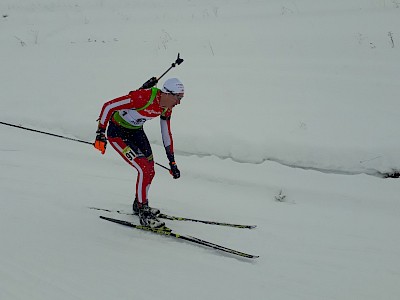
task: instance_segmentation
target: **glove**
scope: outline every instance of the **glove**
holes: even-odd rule
[[[174,177],[172,178],[176,179],[180,178],[180,172],[177,166],[175,161],[169,163],[170,167],[170,174]]]
[[[96,132],[96,137],[94,145],[95,148],[98,149],[104,156],[104,154],[106,150],[107,140],[105,134],[105,129],[99,127],[97,131]]]

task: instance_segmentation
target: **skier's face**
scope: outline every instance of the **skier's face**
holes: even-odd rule
[[[160,100],[160,106],[165,107],[163,108],[168,108],[170,109],[179,104],[184,95],[183,93],[175,94],[167,93],[163,93]]]

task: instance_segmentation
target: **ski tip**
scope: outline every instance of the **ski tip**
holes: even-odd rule
[[[254,255],[246,253],[238,253],[240,254],[235,253],[233,254],[237,255],[242,258],[247,259],[256,259],[260,257],[258,255]]]
[[[259,255],[245,254],[246,255],[241,255],[241,257],[249,259],[256,259],[260,257]]]
[[[253,229],[257,227],[257,225],[238,225],[233,227],[242,228],[249,229]]]

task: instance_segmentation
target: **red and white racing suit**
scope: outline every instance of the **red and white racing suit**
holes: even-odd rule
[[[150,185],[155,174],[153,156],[150,144],[143,129],[143,125],[146,121],[154,118],[160,116],[160,123],[163,143],[166,150],[167,156],[170,162],[174,161],[173,141],[170,126],[170,121],[172,109],[165,109],[160,106],[160,90],[156,88],[132,91],[127,95],[106,102],[103,106],[99,118],[99,126],[105,130],[108,124],[107,137],[111,145],[124,159],[128,163],[138,171],[136,186],[136,196],[139,203],[143,204],[147,204],[147,196]]]

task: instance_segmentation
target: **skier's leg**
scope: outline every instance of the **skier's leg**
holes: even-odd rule
[[[147,204],[147,197],[148,191],[155,174],[154,165],[152,154],[150,158],[145,157],[144,155],[138,147],[132,147],[128,145],[122,138],[118,137],[109,137],[108,139],[111,145],[124,159],[128,163],[136,169],[138,173],[136,184],[136,196],[140,204],[143,205]]]

